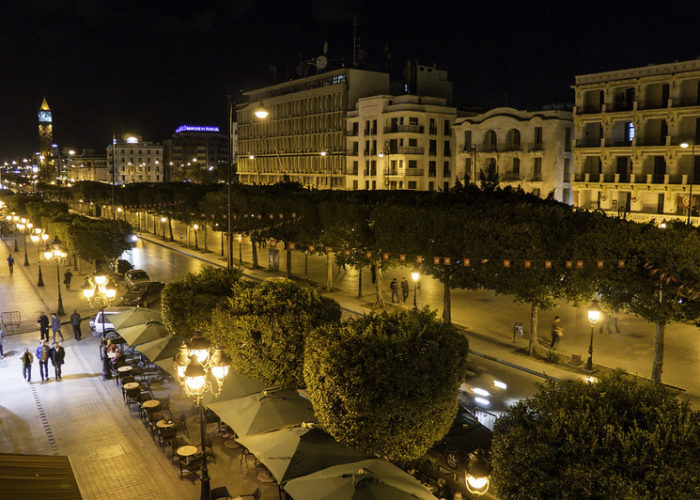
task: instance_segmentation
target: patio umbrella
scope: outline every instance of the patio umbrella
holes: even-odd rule
[[[210,406],[213,403],[226,401],[236,399],[256,393],[262,392],[266,387],[260,383],[244,375],[229,370],[228,374],[224,380],[224,385],[221,393],[216,398],[210,393],[206,393],[203,398],[204,405]],[[215,384],[217,382],[211,381]]]
[[[288,426],[315,421],[311,403],[290,389],[281,389],[273,391],[266,391],[226,401],[216,402],[209,404],[209,408],[217,414],[223,422],[230,426],[238,436],[268,432]]]
[[[158,361],[162,359],[172,359],[177,353],[180,346],[185,339],[183,337],[175,335],[168,335],[168,336],[161,338],[139,345],[137,349],[138,351],[152,362]]]
[[[131,346],[139,345],[159,339],[169,335],[167,330],[163,324],[155,321],[150,321],[147,323],[118,329],[119,335]]]
[[[114,315],[109,318],[110,321],[116,330],[117,329],[144,324],[150,321],[161,321],[161,316],[158,312],[145,308],[137,307]]]
[[[366,460],[373,457],[361,453],[354,449],[343,446],[337,442],[319,426],[303,426],[288,428],[263,434],[250,435],[241,437],[237,440],[250,451],[261,461],[280,484],[295,478],[306,475],[331,466]]]
[[[167,372],[174,377],[178,377],[174,366],[173,358],[170,359],[162,359],[154,362],[154,364],[158,366]]]
[[[308,475],[290,480],[284,485],[284,489],[296,500],[413,500],[419,499],[428,500],[437,500],[434,496],[424,488],[420,482],[394,465],[386,461],[374,458],[367,460],[328,467]]]

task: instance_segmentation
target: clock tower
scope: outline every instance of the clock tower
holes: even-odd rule
[[[41,173],[43,177],[50,177],[50,171],[53,164],[52,153],[53,134],[52,117],[52,113],[45,98],[44,97],[38,113],[39,149],[41,157],[40,159]]]

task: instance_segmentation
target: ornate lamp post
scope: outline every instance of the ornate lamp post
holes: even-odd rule
[[[481,449],[469,454],[469,460],[466,467],[465,474],[465,481],[468,491],[475,495],[483,495],[488,491],[490,484],[490,479],[491,467],[481,451]]]
[[[417,286],[420,279],[420,275],[419,272],[411,272],[411,277],[414,283],[414,297],[413,304],[414,308],[417,308]]]
[[[218,347],[212,348],[209,341],[198,334],[194,334],[188,346],[184,342],[175,358],[174,364],[180,383],[189,397],[193,397],[200,410],[200,426],[202,461],[201,474],[201,500],[210,500],[210,479],[208,474],[205,437],[206,429],[206,419],[205,410],[202,400],[204,393],[209,392],[216,397],[220,394],[223,387],[224,379],[228,373],[230,361],[227,355]],[[215,388],[211,381],[209,375],[216,380]]]
[[[163,238],[164,240],[166,238],[165,233],[165,223],[167,222],[167,218],[163,216],[160,219],[161,224],[162,228]]]
[[[44,256],[48,261],[55,260],[56,263],[57,277],[58,301],[57,314],[59,316],[65,315],[62,298],[60,283],[61,285],[60,276],[60,261],[68,255],[59,248],[55,248],[52,250],[47,250],[44,252]]]
[[[34,226],[24,218],[21,218],[19,223],[16,224],[17,229],[21,232],[23,241],[24,251],[24,266],[29,266],[29,262],[27,253],[26,230],[30,230]]]
[[[19,248],[17,238],[17,226],[16,228],[15,226],[14,237],[14,252],[18,252]],[[12,219],[15,225],[16,226],[20,219],[20,217],[16,215],[12,215]]]
[[[593,340],[595,328],[597,324],[601,317],[601,312],[598,307],[598,302],[594,299],[591,305],[588,310],[588,319],[591,325],[591,330],[589,348],[589,355],[585,367],[586,370],[592,370],[593,368],[592,358],[593,350]]]
[[[102,375],[103,380],[111,379],[111,373],[109,363],[109,359],[105,351],[105,316],[104,309],[107,304],[111,305],[116,295],[116,289],[108,288],[108,278],[104,275],[96,275],[90,283],[93,286],[83,288],[83,295],[88,300],[90,305],[94,307],[96,306],[100,307],[100,320],[102,327],[102,338],[100,344],[100,354],[103,362]]]
[[[41,228],[35,228],[34,233],[30,237],[31,241],[36,245],[38,258],[38,278],[37,287],[43,287],[44,285],[43,277],[41,267],[41,252],[39,243],[41,240],[45,244],[49,237],[48,234],[42,232]]]
[[[195,249],[198,250],[199,250],[198,245],[198,231],[200,226],[199,225],[195,223],[196,224],[193,224],[194,239],[195,243]]]

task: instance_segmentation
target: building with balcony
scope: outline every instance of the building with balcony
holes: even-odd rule
[[[181,125],[175,131],[172,138],[163,141],[164,159],[166,167],[166,179],[170,181],[185,181],[203,183],[210,183],[226,179],[229,158],[228,131],[223,134],[217,126],[209,126]]]
[[[356,102],[363,97],[387,93],[389,89],[389,74],[350,68],[342,68],[246,92],[248,103],[237,109],[238,134],[237,171],[240,183],[248,184],[272,184],[286,180],[300,183],[305,186],[325,189],[344,188],[346,184],[345,178],[346,158],[346,120],[348,110],[354,109]],[[254,112],[263,107],[269,114],[264,120],[258,119]]]
[[[116,184],[121,185],[138,182],[165,182],[165,177],[163,159],[163,146],[157,143],[143,142],[141,137],[132,135],[126,135],[122,138],[114,140],[106,149],[108,172],[110,180],[114,170]]]
[[[454,126],[456,140],[455,175],[463,182],[478,182],[481,174],[485,175],[490,171],[498,176],[500,186],[521,187],[525,192],[533,193],[544,198],[553,193],[555,199],[571,205],[572,201],[571,183],[573,158],[572,151],[574,125],[571,112],[560,110],[527,111],[506,107],[498,107],[485,112],[457,119]]]
[[[84,150],[79,153],[71,151],[65,151],[62,157],[64,161],[66,181],[73,183],[81,181],[111,182],[111,172],[107,165],[107,155],[97,153],[93,150]]]
[[[691,207],[693,223],[699,224],[700,195],[699,189],[690,198],[691,186],[700,179],[700,147],[696,146],[700,137],[700,59],[576,76],[574,89],[576,101],[574,112],[576,139],[574,155],[575,179],[573,184],[575,205],[582,208],[595,209],[641,221],[686,218]]]
[[[346,145],[347,149],[346,175],[344,188],[354,190],[373,189],[448,190],[455,182],[456,177],[453,164],[454,142],[452,127],[457,115],[456,108],[447,105],[447,98],[406,95],[395,96],[387,95],[379,95],[358,99],[355,109],[347,113]]]

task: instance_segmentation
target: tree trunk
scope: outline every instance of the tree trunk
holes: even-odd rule
[[[292,255],[291,250],[287,247],[286,254],[286,274],[287,278],[291,278],[292,276]]]
[[[665,323],[657,322],[656,327],[654,341],[655,346],[653,361],[652,372],[651,379],[653,383],[661,383],[661,379],[663,366],[664,346]]]
[[[358,297],[362,297],[362,265],[358,266]]]
[[[172,218],[170,217],[168,217],[168,221],[169,235],[170,241],[174,241],[174,238],[172,224]]]
[[[382,308],[384,307],[383,290],[382,275],[382,271],[380,267],[376,265],[376,276],[375,285],[376,301],[375,306]]]
[[[333,283],[333,252],[327,252],[327,278],[326,289],[329,293],[332,289]]]
[[[257,269],[259,268],[258,261],[258,255],[256,243],[255,239],[251,234],[250,241],[251,239],[252,255],[252,263],[253,269]]]
[[[529,335],[528,354],[534,356],[537,354],[538,338],[537,334],[538,320],[538,309],[534,302],[531,306],[530,327]]]
[[[305,278],[308,278],[308,251],[305,251],[305,256],[304,270],[304,274]]]
[[[207,239],[207,235],[206,224],[202,224],[203,231],[204,247],[204,251],[207,252],[208,252]]]
[[[447,324],[451,324],[451,281],[449,275],[443,283],[444,288],[443,301],[443,322]]]

